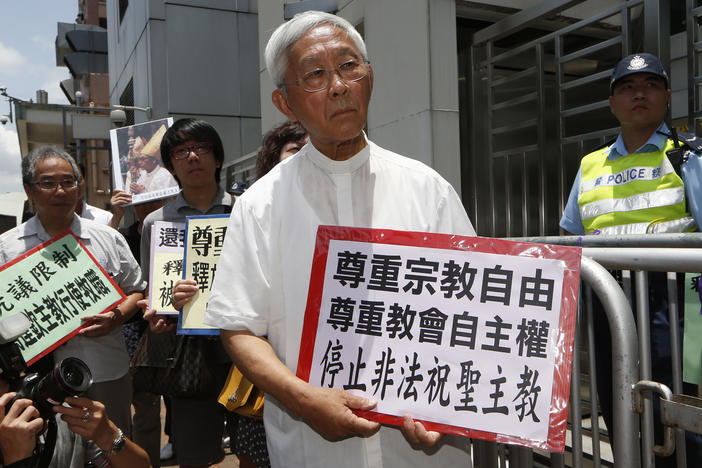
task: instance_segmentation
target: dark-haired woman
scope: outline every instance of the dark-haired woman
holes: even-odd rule
[[[280,162],[298,152],[307,142],[308,138],[306,130],[297,121],[287,121],[274,127],[265,134],[262,140],[262,144],[257,157],[256,170],[256,178],[259,179],[267,173]]]

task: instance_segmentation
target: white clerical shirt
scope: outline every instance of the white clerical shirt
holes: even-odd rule
[[[366,147],[347,161],[333,161],[322,154],[309,142],[295,157],[287,159],[250,187],[234,204],[204,323],[229,330],[248,330],[257,335],[266,335],[278,356],[292,371],[296,370],[317,227],[322,224],[471,235],[475,232],[453,187],[432,169],[417,161],[394,154],[368,141]],[[327,441],[305,423],[293,418],[287,410],[267,394],[264,418],[272,467],[292,466],[348,468],[409,467],[445,467],[470,466],[468,439],[446,435],[433,455],[412,448],[397,428],[384,427],[371,438],[354,437],[338,442]]]

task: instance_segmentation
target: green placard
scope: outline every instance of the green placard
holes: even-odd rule
[[[699,339],[702,334],[702,320],[700,298],[695,286],[700,275],[699,273],[686,273],[685,278],[685,310],[683,356],[683,381],[695,384],[702,384],[702,340]]]
[[[0,319],[20,313],[24,314],[31,322],[31,328],[17,339],[17,343],[26,362],[30,364],[75,335],[82,324],[80,320],[81,316],[98,314],[112,309],[124,299],[125,295],[73,234],[69,231],[31,250],[14,260],[2,266],[0,272]]]

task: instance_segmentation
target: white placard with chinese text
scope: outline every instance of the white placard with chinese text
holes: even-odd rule
[[[21,313],[29,319],[31,327],[15,341],[29,366],[78,333],[80,328],[90,324],[80,321],[83,316],[103,313],[113,309],[127,297],[75,235],[71,231],[67,231],[39,245],[0,267],[0,318]]]
[[[156,310],[158,314],[167,315],[178,315],[179,311],[171,305],[173,285],[182,277],[185,237],[185,223],[177,222],[155,221],[151,228],[151,252],[149,283],[149,307]]]
[[[378,400],[377,413],[400,417],[408,412],[416,419],[436,424],[438,428],[450,426],[481,431],[530,442],[524,445],[552,447],[548,445],[553,418],[554,390],[563,359],[564,336],[562,326],[562,315],[563,295],[567,266],[563,259],[431,247],[424,245],[404,245],[329,239],[315,333],[306,320],[299,368],[307,366],[309,382],[317,386],[340,388]],[[312,337],[313,348],[304,354],[305,341]]]

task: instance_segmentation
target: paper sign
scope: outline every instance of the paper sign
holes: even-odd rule
[[[198,285],[198,291],[192,300],[184,306],[178,326],[178,334],[198,334],[215,335],[219,334],[219,328],[208,326],[203,323],[207,304],[224,240],[229,219],[228,213],[220,215],[211,215],[187,217],[186,222],[185,252],[183,277],[195,280]]]
[[[379,401],[375,412],[358,412],[367,418],[390,424],[402,424],[402,416],[407,412],[433,430],[555,451],[564,451],[568,400],[579,282],[580,249],[482,238],[382,230],[321,226],[318,232],[299,359],[297,375],[317,386],[338,388]]]
[[[182,278],[185,237],[185,223],[157,221],[151,227],[151,252],[149,279],[149,308],[157,310],[157,314],[168,315],[178,315],[179,311],[172,306],[172,289],[176,281]]]
[[[700,296],[698,291],[700,275],[699,273],[685,273],[685,293],[683,355],[683,381],[699,385],[702,384],[702,340],[699,339],[702,335],[702,309],[700,301]]]
[[[82,323],[80,317],[98,314],[111,310],[125,299],[125,295],[72,232],[68,231],[34,248],[0,268],[0,318],[22,313],[31,321],[31,328],[17,339],[17,343],[26,362],[30,365],[76,334]]]

